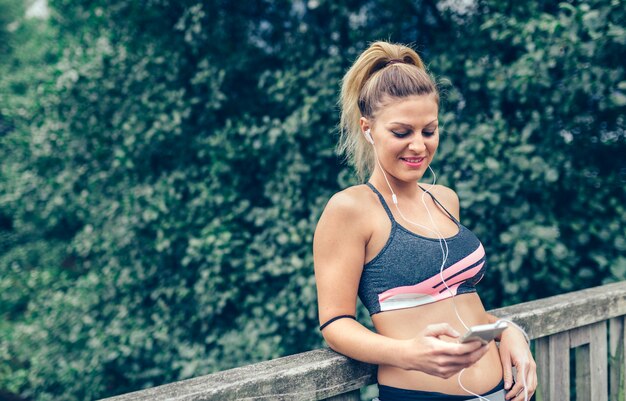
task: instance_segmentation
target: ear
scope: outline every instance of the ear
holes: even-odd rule
[[[365,117],[361,117],[360,120],[360,126],[363,133],[369,129],[371,130],[371,125],[370,121],[366,118]]]

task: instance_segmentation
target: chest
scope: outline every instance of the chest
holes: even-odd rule
[[[380,250],[364,267],[363,274],[372,278],[381,285],[390,280],[397,285],[404,285],[419,282],[439,275],[442,270],[453,275],[471,268],[484,261],[484,249],[478,238],[468,229],[460,225],[456,234],[441,241],[419,236],[394,223],[387,241]]]

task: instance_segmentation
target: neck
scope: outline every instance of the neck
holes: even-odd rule
[[[416,181],[402,181],[386,173],[386,178],[385,176],[378,167],[377,167],[370,177],[369,181],[382,193],[391,196],[394,192],[398,199],[415,199],[422,191],[418,186]]]

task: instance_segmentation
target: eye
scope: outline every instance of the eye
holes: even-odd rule
[[[399,138],[403,138],[410,134],[412,132],[408,131],[400,131],[402,132],[392,130],[390,131],[394,134],[393,135]]]
[[[435,130],[431,131],[422,131],[422,135],[426,137],[431,137],[435,134]]]

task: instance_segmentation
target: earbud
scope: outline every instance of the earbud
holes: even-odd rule
[[[374,141],[371,135],[371,133],[370,129],[366,129],[363,134],[368,142],[373,145],[374,143]]]

